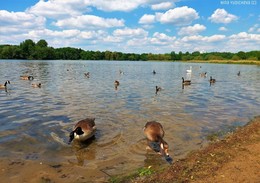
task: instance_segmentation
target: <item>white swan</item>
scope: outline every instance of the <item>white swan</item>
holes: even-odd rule
[[[186,70],[187,73],[191,73],[192,71],[192,66],[190,66],[190,69]]]

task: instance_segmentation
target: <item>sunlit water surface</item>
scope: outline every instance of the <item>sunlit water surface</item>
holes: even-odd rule
[[[216,131],[227,131],[235,126],[242,126],[255,116],[260,114],[260,67],[253,65],[240,65],[163,62],[72,61],[34,61],[0,60],[0,83],[10,80],[8,91],[0,90],[0,157],[19,157],[23,159],[38,160],[46,162],[67,163],[76,168],[80,166],[84,168],[104,172],[104,177],[111,175],[124,174],[142,166],[167,166],[167,162],[157,154],[149,153],[145,150],[146,144],[142,130],[144,125],[148,121],[155,120],[161,122],[165,129],[165,139],[170,146],[170,153],[174,160],[182,157],[191,150],[200,148],[206,141],[206,136]],[[83,146],[77,144],[67,145],[70,131],[76,122],[87,117],[94,117],[98,129],[95,139],[90,143]],[[182,88],[181,77],[191,78],[193,84]],[[32,81],[20,80],[19,76],[24,74],[31,74],[36,78]],[[31,83],[42,82],[42,88],[32,88]],[[217,81],[214,85],[209,85],[209,76],[213,76]],[[120,86],[115,91],[114,84],[115,79],[120,81]],[[159,86],[164,89],[155,95],[155,85]],[[208,72],[207,78],[200,77],[200,72]],[[192,74],[187,76],[186,71],[192,65]],[[90,72],[90,78],[85,77],[85,72]],[[241,76],[237,76],[237,71],[241,71]],[[125,74],[120,74],[118,70],[122,70]],[[92,175],[97,181],[99,177]],[[156,74],[151,74],[154,69]]]

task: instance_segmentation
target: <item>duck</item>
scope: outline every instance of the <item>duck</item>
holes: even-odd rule
[[[8,80],[4,83],[6,84],[0,84],[0,89],[6,89],[7,88],[7,84],[10,84],[10,81]]]
[[[187,73],[191,73],[192,71],[192,66],[190,66],[190,69],[186,70]]]
[[[210,77],[210,81],[209,79],[210,83],[215,83],[216,81],[216,79],[213,79],[211,75]]]
[[[162,88],[158,86],[156,86],[156,93],[155,91],[156,95],[160,90],[161,92]]]
[[[191,80],[184,80],[184,77],[182,77],[182,85],[191,85]]]
[[[156,121],[150,121],[146,123],[143,129],[143,131],[146,137],[148,144],[148,145],[147,149],[151,149],[163,156],[165,156],[167,161],[170,163],[172,161],[172,157],[171,159],[170,156],[168,152],[169,146],[167,142],[163,139],[165,133],[163,128],[162,124]]]
[[[89,139],[94,136],[96,131],[95,118],[88,118],[81,120],[75,124],[75,125],[72,132],[70,134],[70,138],[68,144],[69,144],[74,140],[81,142],[83,142]]]
[[[33,82],[32,87],[37,88],[41,88],[41,83],[34,83]]]
[[[33,80],[35,78],[32,76],[28,75],[27,75],[20,76],[20,79],[25,80]]]

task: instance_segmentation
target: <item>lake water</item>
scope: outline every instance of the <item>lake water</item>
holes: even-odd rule
[[[66,164],[75,169],[79,168],[92,171],[92,175],[85,175],[90,180],[106,180],[111,175],[125,174],[142,166],[168,166],[167,162],[158,155],[151,152],[147,153],[145,149],[146,145],[142,129],[147,121],[155,120],[161,122],[165,129],[165,139],[170,146],[170,153],[174,160],[182,157],[190,151],[199,148],[206,143],[206,136],[217,131],[227,131],[236,126],[244,125],[255,116],[260,114],[260,67],[253,65],[212,64],[168,62],[86,61],[34,61],[12,60],[0,60],[0,82],[4,83],[8,79],[11,83],[8,87],[8,91],[0,90],[0,156],[10,158],[14,157],[26,160],[40,161],[46,163]],[[87,117],[94,117],[98,129],[94,140],[90,143],[83,146],[77,144],[67,145],[69,134],[76,122]],[[19,76],[24,74],[31,74],[36,78],[32,81],[20,80]],[[182,77],[192,79],[192,85],[182,88]],[[32,88],[31,83],[42,82],[42,88]],[[216,79],[216,83],[210,86],[209,75]],[[164,89],[155,95],[155,85],[159,86]],[[114,87],[114,80],[119,80],[120,84],[116,91]],[[200,72],[207,72],[207,78],[200,77]],[[192,66],[192,73],[187,75],[186,70]],[[90,78],[85,77],[85,72],[90,72]],[[122,70],[125,74],[120,74],[118,70]],[[241,71],[241,75],[237,76],[237,71]],[[153,74],[154,69],[157,73]]]

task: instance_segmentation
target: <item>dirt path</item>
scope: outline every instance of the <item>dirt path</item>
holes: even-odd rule
[[[218,183],[222,182],[229,183],[255,183],[260,182],[260,116],[257,117],[245,126],[238,129],[234,133],[230,134],[224,139],[211,144],[204,149],[192,152],[184,159],[177,161],[169,168],[163,172],[156,174],[151,177],[142,178],[133,182],[157,182],[155,183],[164,182],[170,183],[179,182],[190,182],[207,183],[205,182]]]

